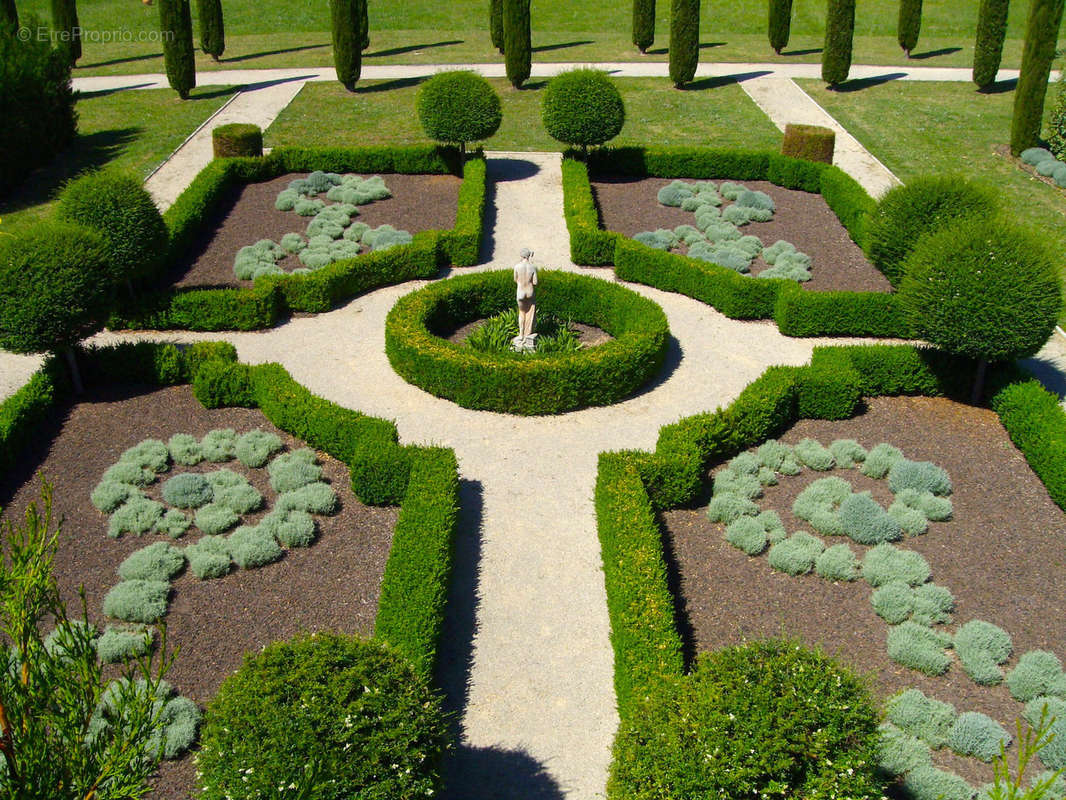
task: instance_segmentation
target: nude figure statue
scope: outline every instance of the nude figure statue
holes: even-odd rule
[[[533,253],[529,248],[523,248],[520,252],[520,260],[515,266],[513,271],[514,279],[517,285],[516,297],[518,309],[519,334],[516,339],[516,343],[527,349],[532,349],[535,341],[533,331],[536,308],[535,297],[535,288],[537,284],[537,270],[531,261]]]

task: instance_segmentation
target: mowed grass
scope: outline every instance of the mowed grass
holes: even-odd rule
[[[695,87],[681,92],[668,87],[662,79],[615,79],[626,105],[626,121],[622,132],[611,144],[692,145],[763,149],[780,148],[780,133],[736,83],[719,85],[712,81],[696,82]],[[378,144],[410,144],[430,142],[420,128],[415,105],[420,81],[361,82],[353,94],[334,82],[308,83],[266,132],[266,145],[347,146]],[[483,144],[489,150],[560,150],[564,147],[547,134],[540,119],[544,81],[531,81],[524,90],[514,90],[504,79],[491,80],[503,104],[503,121],[497,134]]]
[[[488,40],[486,0],[454,0],[448,3],[414,0],[398,3],[370,0],[371,47],[365,55],[367,64],[492,62],[502,60]],[[224,4],[227,48],[219,65],[200,53],[198,70],[239,67],[291,67],[331,65],[328,3],[293,3],[280,0],[228,0]],[[532,5],[534,60],[565,61],[666,60],[670,3],[658,2],[656,40],[648,55],[641,56],[630,42],[632,3],[613,0],[545,0]],[[825,0],[794,0],[791,42],[783,57],[774,56],[766,40],[766,0],[739,0],[731,3],[701,4],[701,59],[719,61],[780,60],[818,62],[824,34]],[[83,0],[78,9],[80,22],[85,32],[84,53],[77,72],[99,74],[163,71],[157,7],[126,0]],[[912,63],[943,66],[970,66],[978,3],[955,0],[925,0],[921,36]],[[895,40],[898,0],[857,0],[854,63],[899,64],[908,62]],[[1015,68],[1019,62],[1028,3],[1012,2],[1003,65]],[[23,20],[35,15],[47,24],[50,19],[49,0],[26,0],[18,5]]]
[[[88,169],[111,167],[128,170],[143,179],[230,97],[234,90],[229,87],[208,87],[193,91],[190,101],[182,101],[170,90],[139,90],[83,95],[77,100],[78,134],[72,145],[50,163],[28,177],[14,195],[0,202],[1,230],[12,233],[43,218],[51,211],[54,196],[67,180]]]

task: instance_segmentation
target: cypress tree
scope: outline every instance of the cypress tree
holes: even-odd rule
[[[190,4],[189,0],[159,0],[160,25],[162,33],[165,69],[170,86],[177,91],[181,99],[188,99],[190,90],[196,86],[194,51]]]
[[[792,8],[792,0],[769,0],[768,17],[768,32],[769,42],[775,53],[779,55],[790,39],[790,27]]]
[[[361,28],[362,8],[367,0],[330,0],[333,54],[338,80],[349,91],[353,91],[361,73],[361,44],[364,36]]]
[[[1007,25],[1009,0],[981,0],[975,43],[973,70],[973,81],[982,90],[994,84],[999,68]]]
[[[1058,33],[1063,14],[1064,0],[1031,0],[1030,9],[1018,83],[1015,91],[1010,144],[1012,155],[1018,155],[1023,150],[1038,144],[1049,76],[1056,51]]]
[[[909,59],[911,52],[917,44],[921,25],[922,7],[922,0],[900,0],[897,31],[897,40]]]
[[[669,51],[669,74],[675,88],[681,88],[693,79],[698,64],[699,46],[699,0],[672,0]]]
[[[531,47],[530,0],[503,0],[503,14],[504,48],[506,74],[513,87],[518,88],[529,78],[531,71]]]
[[[504,53],[503,0],[490,0],[490,31],[491,43],[501,54]]]
[[[363,0],[361,7],[361,23],[362,37],[360,49],[364,51],[370,47],[369,31],[368,0]]]
[[[18,29],[19,20],[15,0],[0,0],[0,23],[8,22],[13,29]]]
[[[75,0],[52,0],[51,5],[53,27],[59,38],[57,49],[64,53],[72,66],[81,57],[82,53],[80,31]]]
[[[632,41],[639,49],[642,54],[654,43],[655,21],[655,0],[633,0]]]
[[[832,87],[846,80],[850,71],[854,26],[855,0],[829,0],[828,5],[825,39],[822,61],[822,79]]]
[[[202,51],[212,56],[213,60],[218,61],[225,49],[224,34],[224,27],[221,4],[221,0],[197,0],[199,24],[199,32]]]

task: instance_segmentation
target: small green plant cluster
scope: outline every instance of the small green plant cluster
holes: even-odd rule
[[[782,278],[804,282],[810,280],[811,257],[798,251],[791,243],[780,240],[766,248],[757,236],[742,234],[740,228],[752,222],[764,222],[772,219],[775,209],[774,200],[765,192],[749,190],[741,184],[725,181],[718,185],[710,181],[687,182],[676,179],[659,190],[657,197],[660,204],[694,212],[696,225],[681,225],[672,230],[663,229],[635,234],[633,238],[654,249],[679,252],[684,247],[689,257],[716,264],[745,275],[749,274],[752,261],[759,255],[772,267],[760,273],[759,277]],[[725,201],[731,201],[730,205],[720,208]]]
[[[481,325],[472,331],[463,343],[480,352],[511,353],[512,341],[518,334],[518,322],[516,309],[509,309],[488,319]],[[551,315],[541,314],[535,318],[535,327],[538,337],[535,351],[522,351],[519,357],[531,357],[550,353],[575,352],[583,348],[575,331],[568,323]]]
[[[1040,759],[1047,768],[1060,771],[1066,769],[1066,700],[1059,696],[1049,694],[1035,697],[1026,704],[1022,716],[1032,726],[1036,728],[1045,727],[1047,736],[1039,755]]]
[[[1022,162],[1032,167],[1038,175],[1051,178],[1059,188],[1066,188],[1066,164],[1057,156],[1066,157],[1066,150],[1060,145],[1058,156],[1046,149],[1041,147],[1032,147],[1022,151],[1019,157]],[[1059,139],[1065,141],[1063,134],[1059,134]]]

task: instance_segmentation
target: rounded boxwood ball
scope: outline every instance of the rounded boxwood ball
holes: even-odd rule
[[[561,73],[551,79],[546,87],[542,104],[542,120],[549,134],[555,139],[567,145],[585,147],[602,144],[616,136],[622,129],[625,117],[624,103],[618,90],[604,71],[591,69],[578,69]]]
[[[463,145],[467,142],[484,140],[492,136],[498,129],[502,118],[501,103],[499,97],[487,80],[472,71],[446,71],[435,74],[422,85],[417,98],[417,112],[424,131],[429,137],[439,142]]]
[[[971,219],[961,220],[922,239],[905,263],[905,275],[897,294],[915,335],[950,353],[991,362],[1005,361],[1034,354],[1046,343],[1054,328],[1061,306],[1061,285],[1054,260],[1036,236],[1008,222]]]
[[[224,681],[205,714],[198,765],[204,800],[276,797],[279,786],[300,785],[307,765],[314,764],[318,775],[312,795],[318,800],[429,797],[439,790],[438,764],[449,735],[439,698],[426,677],[386,645],[353,637],[321,633],[270,644],[262,652],[246,654],[242,667]]]

